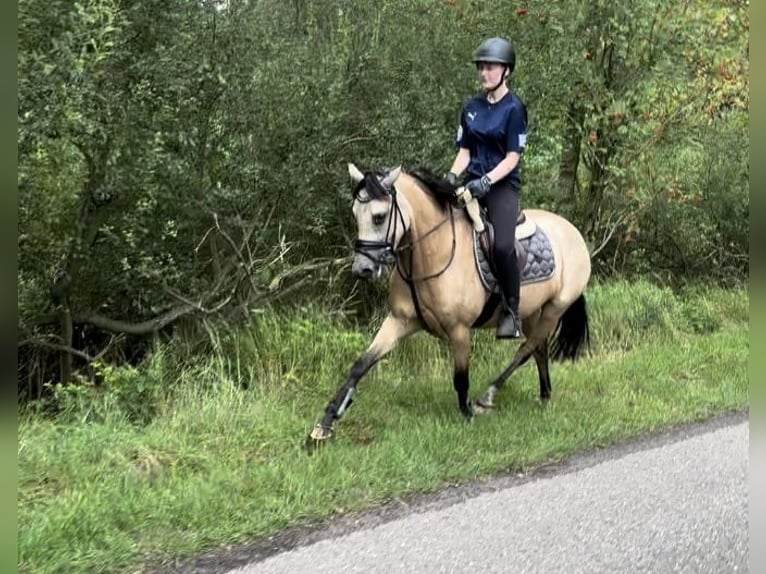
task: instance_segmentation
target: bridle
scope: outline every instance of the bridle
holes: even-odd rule
[[[379,265],[387,266],[397,261],[397,250],[393,244],[399,223],[404,227],[404,218],[396,198],[396,190],[392,187],[390,192],[383,186],[375,175],[367,173],[354,192],[354,198],[361,203],[368,203],[377,197],[386,196],[391,196],[391,204],[388,215],[388,225],[384,241],[356,239],[354,243],[354,251]],[[363,200],[359,192],[367,188],[367,197]],[[373,185],[378,194],[370,193],[368,185]]]
[[[396,237],[399,224],[404,228],[405,224],[404,218],[398,202],[396,188],[392,185],[390,191],[383,186],[374,174],[367,173],[362,181],[358,185],[354,194],[355,199],[361,203],[367,203],[375,197],[386,196],[391,198],[388,216],[388,225],[384,241],[356,239],[354,243],[354,251],[379,265],[388,266],[395,263],[397,271],[406,282],[410,283],[432,279],[441,275],[451,266],[456,250],[456,239],[454,213],[451,203],[448,207],[449,216],[421,236],[416,240],[396,247],[393,242]],[[445,225],[448,220],[451,224],[452,240],[450,256],[445,266],[437,272],[421,277],[412,277],[411,272],[412,268],[411,263],[415,246],[421,241]],[[410,251],[410,274],[403,268],[402,253]],[[358,192],[367,188],[367,199],[361,199]],[[372,185],[376,189],[376,194],[371,194],[368,185]]]

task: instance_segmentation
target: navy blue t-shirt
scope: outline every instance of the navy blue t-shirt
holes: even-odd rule
[[[465,172],[473,178],[481,177],[493,169],[512,151],[522,154],[526,145],[527,129],[527,114],[525,105],[515,93],[509,91],[500,101],[491,104],[484,95],[477,95],[467,100],[463,107],[456,140],[456,147],[469,149],[471,160]],[[515,189],[520,189],[520,161],[506,177]]]

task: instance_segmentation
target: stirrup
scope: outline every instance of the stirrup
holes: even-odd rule
[[[521,322],[517,314],[511,311],[507,311],[501,318],[496,331],[496,339],[516,339],[524,337],[521,327]]]

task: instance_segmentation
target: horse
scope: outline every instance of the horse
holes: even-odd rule
[[[376,170],[363,173],[351,162],[347,167],[353,183],[352,210],[357,230],[351,272],[360,279],[380,280],[391,265],[388,296],[389,310],[370,345],[354,363],[346,379],[327,406],[323,416],[305,440],[310,450],[333,436],[333,424],[350,408],[359,380],[404,339],[421,330],[448,342],[454,364],[453,385],[461,414],[467,419],[493,410],[496,396],[513,372],[534,356],[537,367],[541,402],[551,398],[550,361],[577,360],[590,344],[588,316],[584,292],[591,274],[590,254],[580,231],[564,217],[542,209],[521,210],[515,245],[520,255],[521,286],[519,311],[525,337],[512,359],[474,404],[469,399],[469,361],[472,329],[497,326],[501,311],[499,288],[492,284],[491,264],[489,244],[482,249],[477,230],[485,227],[484,220],[473,220],[457,199],[464,188],[455,187],[426,168]]]

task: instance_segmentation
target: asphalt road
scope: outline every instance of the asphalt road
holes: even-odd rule
[[[394,505],[366,515],[345,518],[316,529],[289,533],[267,544],[241,548],[232,555],[213,555],[178,570],[188,572],[225,572],[229,574],[413,572],[600,573],[653,572],[727,573],[748,571],[748,461],[749,427],[747,413],[738,413],[615,447],[580,455],[558,465],[534,471],[524,476],[507,476]]]

